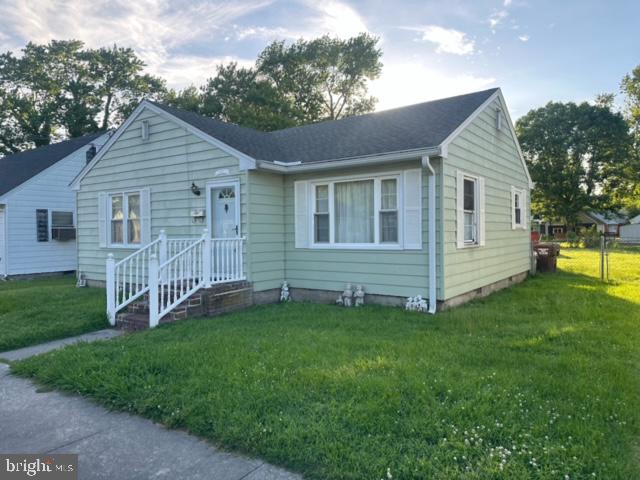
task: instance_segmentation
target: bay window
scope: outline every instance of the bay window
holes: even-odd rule
[[[317,246],[368,246],[399,246],[400,218],[399,211],[400,199],[399,176],[381,176],[343,180],[339,179],[333,181],[313,182],[311,190],[312,222],[312,234],[313,244]]]

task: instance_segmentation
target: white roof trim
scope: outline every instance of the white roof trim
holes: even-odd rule
[[[514,126],[501,90],[499,87],[494,94],[493,94],[486,100],[440,144],[443,158],[445,158],[448,154],[448,147],[451,142],[466,128],[497,98],[498,98],[504,107],[502,110],[505,116],[511,134],[516,146],[520,160],[526,175],[530,189],[534,188],[534,183],[533,183],[528,170],[525,159],[518,141]]]
[[[145,109],[149,110],[170,120],[191,133],[214,146],[238,159],[239,163],[241,169],[256,169],[256,160],[193,126],[145,100],[144,99],[141,103],[127,119],[100,149],[95,156],[76,177],[70,185],[75,190],[79,190],[81,181],[102,157],[109,151],[112,146]]]
[[[424,155],[439,156],[441,151],[438,147],[406,151],[392,152],[382,154],[333,160],[329,160],[303,163],[299,162],[293,163],[258,161],[258,168],[283,173],[292,173],[324,170],[344,168],[365,165],[370,165],[415,159],[420,160]]]

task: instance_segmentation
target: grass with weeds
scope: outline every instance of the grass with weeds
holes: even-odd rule
[[[75,278],[71,276],[56,277],[0,282],[0,352],[23,347],[96,330],[107,327],[104,289],[75,289]]]
[[[612,258],[617,280],[606,286],[597,280],[597,254],[590,250],[563,251],[560,273],[537,276],[520,285],[459,308],[433,316],[376,306],[348,309],[328,305],[296,304],[262,306],[209,320],[186,321],[110,341],[79,345],[14,364],[13,371],[60,389],[88,396],[110,407],[140,414],[175,428],[183,428],[231,450],[243,451],[318,479],[438,478],[491,479],[640,478],[640,468],[634,456],[640,431],[640,255],[620,252]]]

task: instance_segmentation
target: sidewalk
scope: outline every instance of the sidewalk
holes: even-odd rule
[[[8,365],[0,363],[0,453],[79,453],[79,479],[141,479],[280,480],[299,480],[301,477],[258,460],[219,451],[206,442],[181,431],[169,430],[148,420],[130,414],[111,412],[81,397],[71,396],[54,391],[41,391],[31,381],[10,375]],[[2,354],[0,357],[13,360],[39,353],[71,343],[67,339]]]

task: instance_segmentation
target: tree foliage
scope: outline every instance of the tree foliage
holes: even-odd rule
[[[628,167],[626,170],[625,181],[618,193],[618,200],[629,212],[632,215],[640,214],[640,64],[623,78],[621,86],[622,90],[626,98],[625,112],[634,140],[634,146]]]
[[[56,137],[74,137],[104,129],[125,118],[144,95],[160,95],[166,90],[163,80],[142,73],[144,64],[131,49],[114,47],[94,50],[85,48],[83,43],[77,40],[61,41],[54,40],[44,46],[29,42],[19,56],[10,51],[0,55],[0,153],[12,153],[29,147],[47,145]]]
[[[254,67],[248,68],[233,64],[218,67],[217,74],[199,89],[192,86],[178,92],[171,92],[167,98],[170,104],[216,118],[265,131],[269,131],[329,119],[333,119],[373,111],[377,99],[367,94],[367,86],[369,81],[379,77],[381,70],[381,50],[377,47],[378,39],[367,34],[361,34],[353,38],[344,40],[324,36],[313,40],[299,40],[291,44],[275,40],[260,53]]]
[[[536,185],[532,195],[532,206],[534,213],[550,218],[563,218],[570,225],[574,225],[580,212],[587,208],[602,209],[615,207],[616,193],[624,182],[631,151],[631,141],[627,124],[621,114],[613,112],[607,105],[599,105],[551,102],[545,106],[534,110],[518,120],[516,127],[519,140],[533,180]]]

